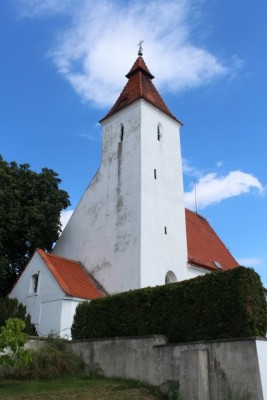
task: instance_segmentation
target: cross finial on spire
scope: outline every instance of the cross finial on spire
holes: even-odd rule
[[[138,44],[139,47],[138,56],[142,56],[143,54],[143,49],[142,45],[144,41],[145,40],[140,40],[140,42]]]

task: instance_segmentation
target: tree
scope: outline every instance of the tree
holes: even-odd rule
[[[28,338],[27,334],[23,332],[25,328],[25,322],[18,318],[11,318],[6,321],[5,326],[2,326],[0,332],[0,364],[15,366],[17,366],[29,363],[31,361],[32,355],[31,351],[23,348],[26,343]]]
[[[25,322],[25,333],[32,336],[37,336],[37,332],[35,327],[36,326],[31,323],[31,318],[29,314],[28,314],[26,310],[26,306],[25,306],[16,299],[15,299],[7,297],[3,299],[1,297],[0,300],[0,328],[5,325],[7,320],[10,318],[18,318]]]
[[[0,155],[0,296],[4,297],[9,291],[17,278],[22,272],[37,246],[50,252],[61,231],[60,212],[69,206],[69,197],[67,193],[59,188],[60,180],[57,173],[50,169],[43,168],[39,174],[31,170],[29,164],[21,164],[19,165],[15,162],[6,163]]]

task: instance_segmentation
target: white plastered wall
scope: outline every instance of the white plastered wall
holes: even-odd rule
[[[258,358],[259,368],[261,380],[263,396],[263,400],[267,400],[267,341],[265,340],[256,340],[256,345]]]
[[[54,277],[43,261],[39,254],[36,251],[35,253],[9,295],[10,298],[17,298],[26,308],[31,317],[31,321],[36,327],[38,335],[42,336],[46,336],[52,333],[70,338],[71,334],[70,328],[72,324],[73,318],[77,304],[83,300],[78,300],[67,297],[58,284]],[[36,274],[39,275],[37,292],[33,293],[31,289],[31,284],[32,276]]]
[[[80,261],[104,288],[109,293],[116,293],[147,286],[153,286],[165,283],[165,276],[169,270],[173,271],[179,280],[187,279],[187,252],[181,156],[179,130],[179,123],[142,99],[130,105],[103,121],[102,163],[94,178],[87,189],[60,238],[53,252],[68,258]],[[159,142],[157,136],[157,127],[160,122],[162,129],[162,135]],[[122,124],[124,128],[123,141],[120,140]],[[154,169],[156,169],[157,179],[154,179]],[[165,235],[165,225],[167,230]]]
[[[180,124],[176,121],[142,99],[141,166],[141,217],[142,221],[141,228],[141,286],[152,286],[164,284],[167,271],[173,271],[179,281],[187,278],[187,249],[185,219],[181,153],[180,144]],[[158,125],[160,125],[160,140],[158,140]]]
[[[140,102],[136,102],[103,122],[102,164],[100,168],[87,189],[60,238],[53,253],[80,261],[104,288],[109,293],[114,293],[140,287],[140,168]],[[124,128],[123,142],[120,142],[121,124]]]

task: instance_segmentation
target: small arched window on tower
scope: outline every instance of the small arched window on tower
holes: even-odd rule
[[[124,136],[124,125],[122,124],[120,124],[120,132],[119,141],[120,143],[123,142]]]
[[[162,127],[161,123],[158,123],[157,128],[157,140],[160,141],[162,137]]]
[[[167,284],[177,282],[177,280],[176,276],[173,271],[168,271],[165,277],[165,284]]]

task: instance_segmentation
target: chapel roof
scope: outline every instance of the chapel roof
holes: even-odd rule
[[[194,266],[203,267],[212,270],[217,271],[221,268],[216,267],[215,261],[223,268],[220,270],[226,270],[235,268],[239,266],[238,262],[235,259],[219,237],[204,217],[187,209],[185,210],[186,220],[187,243],[188,251],[188,262]]]
[[[150,72],[144,61],[143,57],[139,55],[128,74],[125,76],[129,79],[114,105],[106,115],[100,122],[111,116],[117,112],[131,104],[137,100],[142,98],[175,120],[181,123],[176,117],[172,114],[157,90],[152,81],[154,77]]]
[[[74,297],[85,299],[94,299],[107,296],[104,291],[95,280],[83,267],[81,263],[60,256],[56,256],[46,252],[40,249],[37,249],[38,254],[39,254],[45,263],[48,268],[51,272],[63,291],[68,295]]]

